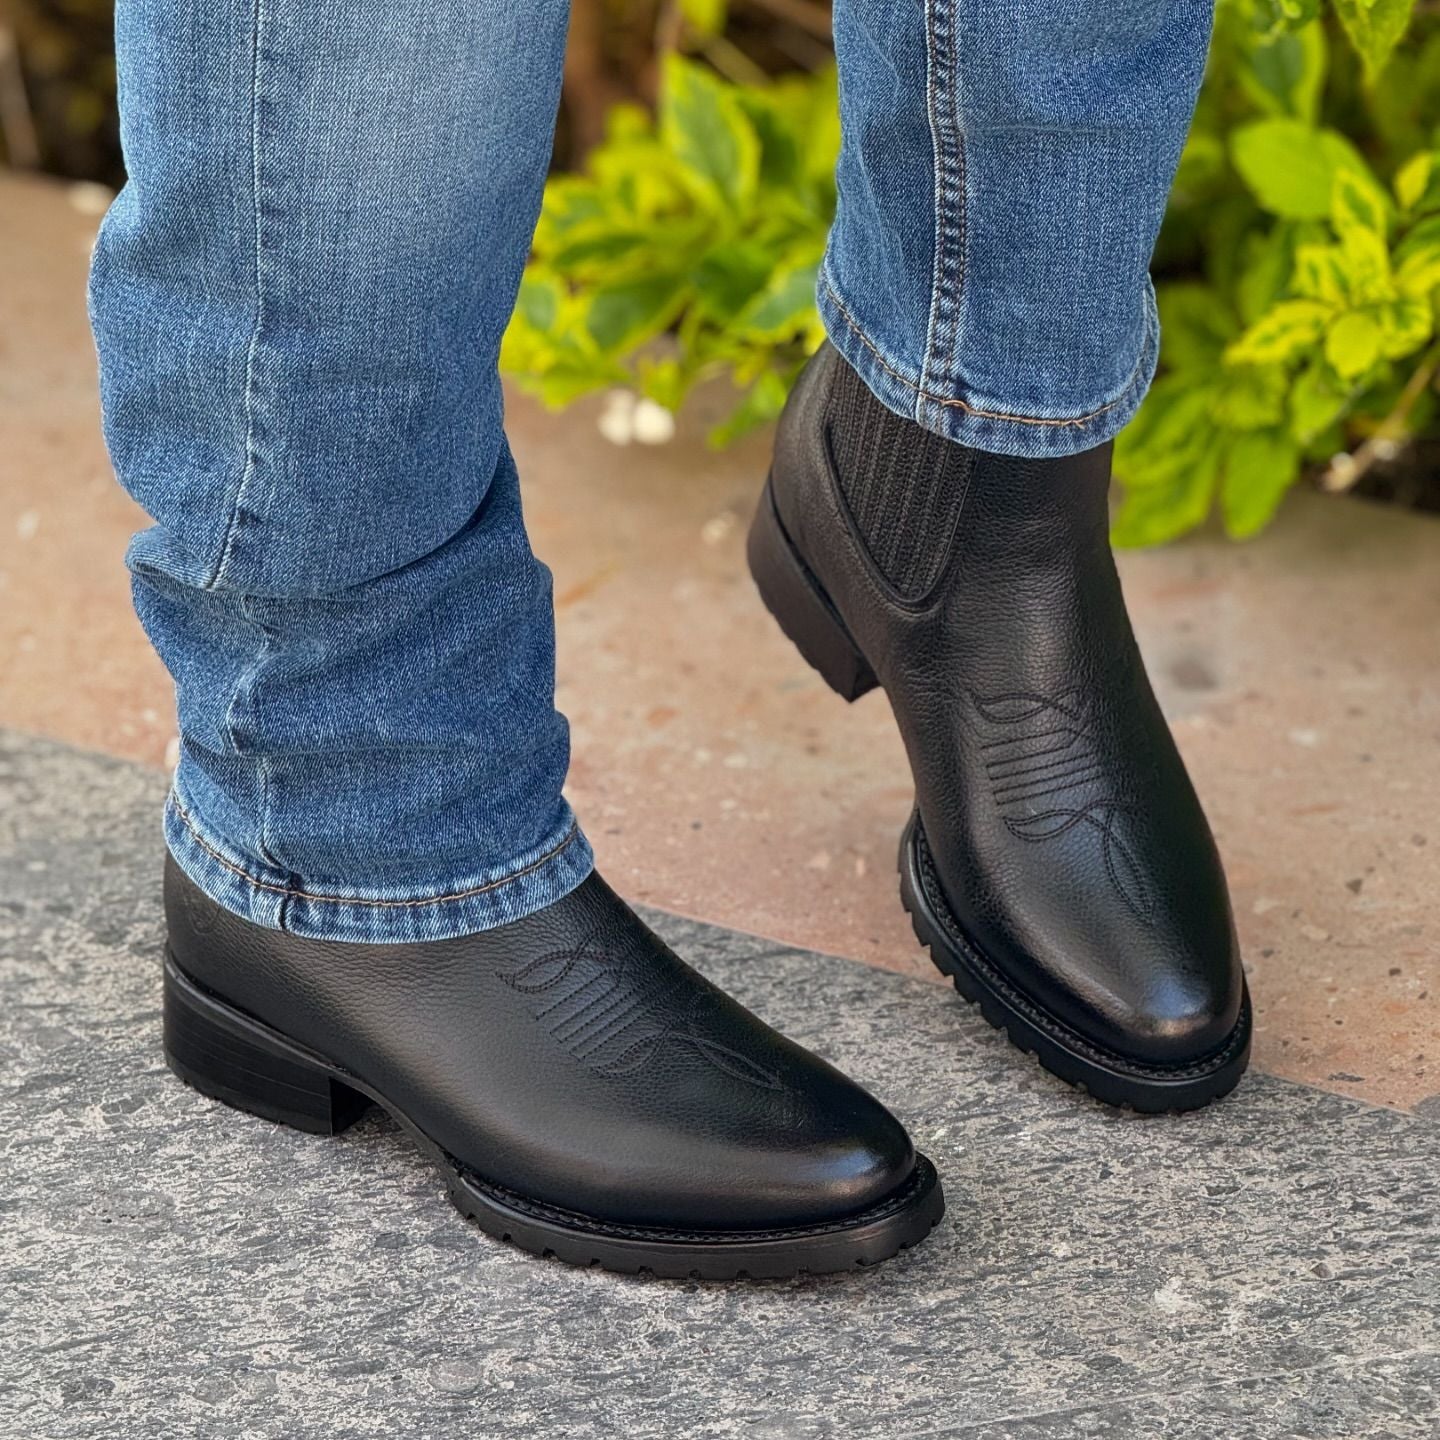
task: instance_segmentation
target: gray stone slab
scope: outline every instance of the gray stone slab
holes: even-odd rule
[[[1176,1436],[1192,1440],[1408,1440],[1440,1432],[1440,1125],[1257,1074],[1228,1102],[1192,1117],[1151,1119],[1111,1114],[1049,1080],[946,992],[889,973],[661,915],[654,922],[700,966],[765,1016],[854,1073],[900,1111],[944,1174],[951,1210],[926,1246],[870,1273],[745,1287],[635,1281],[538,1262],[485,1239],[447,1205],[438,1179],[387,1119],[376,1116],[337,1140],[316,1139],[236,1115],[178,1085],[163,1068],[158,1046],[158,806],[165,783],[156,773],[39,742],[0,736],[0,1436],[52,1440],[488,1437],[967,1437],[971,1440]]]

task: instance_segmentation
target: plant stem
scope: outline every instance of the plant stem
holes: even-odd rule
[[[702,52],[719,73],[734,84],[762,87],[769,81],[765,71],[722,35],[708,37],[703,43]]]
[[[1440,374],[1440,340],[1425,354],[1407,382],[1395,405],[1367,439],[1352,452],[1336,455],[1321,479],[1321,488],[1333,493],[1342,493],[1353,488],[1377,462],[1392,458],[1400,444],[1409,437],[1408,420],[1420,398]]]
[[[657,59],[679,51],[684,33],[684,14],[679,0],[663,0],[656,19],[654,35],[654,47]]]
[[[751,0],[756,8],[765,10],[778,18],[788,21],[819,39],[829,41],[832,32],[829,7],[814,0]]]

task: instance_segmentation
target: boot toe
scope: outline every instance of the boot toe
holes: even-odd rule
[[[908,1133],[884,1106],[814,1057],[807,1057],[813,1067],[807,1092],[795,1097],[798,1105],[774,1124],[752,1123],[744,1137],[715,1147],[708,1159],[683,1179],[663,1208],[688,1214],[692,1220],[723,1228],[779,1228],[821,1225],[861,1214],[902,1190],[915,1174],[917,1155]]]
[[[1226,963],[1202,973],[1178,974],[1172,970],[1159,972],[1134,999],[1120,1007],[1106,1025],[1111,1045],[1146,1063],[1163,1066],[1180,1066],[1206,1057],[1224,1045],[1233,1035],[1240,1015],[1243,989],[1238,963]]]
[[[802,1178],[809,1182],[813,1198],[807,1207],[818,1221],[859,1213],[887,1199],[909,1180],[915,1168],[916,1152],[906,1131],[889,1112],[865,1094],[867,1113],[862,1124],[854,1127],[849,1134],[838,1134],[812,1147],[800,1169]]]

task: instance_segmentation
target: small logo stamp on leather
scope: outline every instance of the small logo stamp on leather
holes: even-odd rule
[[[222,908],[192,881],[181,890],[182,905],[188,925],[193,932],[200,935],[208,935],[216,929],[224,912]]]

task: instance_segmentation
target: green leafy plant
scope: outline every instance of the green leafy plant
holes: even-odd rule
[[[1406,57],[1395,54],[1412,9],[1409,0],[1336,0],[1329,25],[1315,0],[1226,0],[1220,11],[1211,65],[1161,245],[1162,270],[1184,275],[1159,284],[1163,371],[1134,422],[1119,438],[1115,465],[1126,492],[1116,523],[1116,541],[1137,546],[1166,541],[1204,522],[1217,502],[1228,533],[1243,539],[1263,529],[1300,475],[1325,466],[1331,489],[1352,484],[1367,464],[1436,420],[1432,389],[1440,359],[1435,342],[1440,260],[1440,35],[1430,34]]]
[[[671,410],[702,379],[727,373],[742,393],[737,409],[711,437],[720,445],[778,414],[792,380],[823,334],[813,305],[816,274],[835,203],[833,172],[839,134],[833,73],[789,78],[756,88],[728,84],[698,63],[673,54],[666,61],[658,115],[627,105],[612,110],[606,140],[590,155],[585,173],[550,180],[515,316],[502,349],[502,365],[522,385],[556,406],[596,388],[625,384]]]

